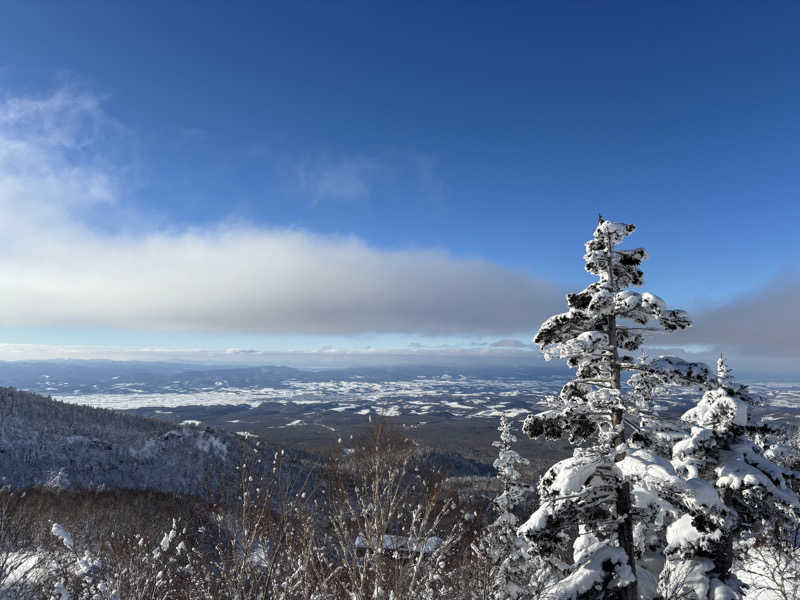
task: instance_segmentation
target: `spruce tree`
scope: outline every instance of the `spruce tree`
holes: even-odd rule
[[[493,446],[498,448],[498,457],[493,464],[502,487],[500,493],[493,502],[497,515],[495,521],[489,525],[479,542],[473,546],[473,551],[490,565],[490,596],[492,600],[530,600],[534,590],[530,586],[532,577],[539,574],[532,571],[532,565],[527,556],[527,542],[517,535],[518,518],[513,511],[531,491],[523,482],[518,467],[528,465],[529,461],[521,456],[512,447],[517,440],[511,431],[511,423],[504,414],[498,428],[501,440],[493,442]]]
[[[545,320],[534,339],[548,358],[564,358],[577,376],[563,387],[551,410],[527,417],[523,429],[531,436],[558,439],[565,435],[577,446],[572,457],[554,464],[541,478],[538,489],[541,506],[519,530],[530,540],[532,553],[553,561],[564,573],[554,592],[562,598],[638,600],[631,486],[619,466],[630,450],[625,427],[642,428],[638,411],[649,399],[656,384],[705,382],[710,374],[706,366],[672,357],[636,358],[630,354],[641,347],[648,332],[671,332],[691,325],[685,312],[667,309],[664,300],[652,294],[635,292],[627,288],[644,284],[641,263],[649,257],[643,248],[624,250],[617,246],[636,229],[634,225],[605,221],[602,216],[591,240],[586,243],[585,269],[599,279],[581,292],[567,294],[568,311]],[[620,375],[627,370],[638,373],[633,394],[623,392]]]

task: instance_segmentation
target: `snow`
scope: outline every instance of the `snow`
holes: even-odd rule
[[[636,580],[627,560],[627,555],[623,549],[618,547],[609,545],[606,541],[598,541],[593,535],[584,535],[578,537],[575,542],[575,548],[576,560],[583,561],[572,573],[557,583],[550,592],[555,597],[561,599],[574,599],[590,590],[597,585],[602,583],[608,573],[604,567],[609,564],[614,568],[614,576],[608,588],[621,587]]]
[[[608,344],[608,336],[604,333],[600,331],[589,331],[579,334],[576,339],[586,352],[591,352],[598,346],[604,346]]]
[[[467,418],[494,418],[504,416],[511,418],[517,417],[529,413],[531,409],[525,408],[506,409],[501,407],[490,407],[489,409],[473,413],[467,416]]]
[[[20,581],[32,575],[42,563],[42,557],[36,551],[14,551],[7,548],[3,548],[1,557],[3,569],[0,573],[0,598],[5,599],[3,595],[3,587],[7,588],[11,587]]]
[[[688,384],[708,381],[711,376],[711,372],[708,366],[703,363],[686,361],[678,357],[672,356],[662,356],[648,363],[648,369],[665,377],[667,382],[681,384],[685,383]]]
[[[73,550],[73,541],[71,536],[62,526],[57,523],[53,523],[51,527],[51,534],[61,539],[62,542],[68,549]]]
[[[692,478],[687,480],[683,480],[683,484],[688,496],[688,503],[695,508],[700,509],[711,509],[724,510],[725,506],[721,499],[717,490],[712,484],[702,479],[696,478]]]
[[[672,580],[679,583],[684,587],[694,592],[696,598],[701,599],[716,600],[714,596],[709,596],[711,585],[707,573],[714,569],[714,565],[712,560],[708,558],[692,558],[694,559],[669,561],[668,566]]]
[[[55,586],[54,593],[58,595],[57,600],[71,600],[71,596],[70,596],[69,592],[64,585],[63,582],[58,582]]]
[[[550,490],[557,490],[559,495],[564,496],[577,493],[583,489],[587,482],[594,474],[598,466],[598,462],[596,458],[588,456],[579,456],[566,459],[558,463],[550,469],[555,471],[555,477],[552,483],[548,486]]]
[[[652,312],[653,314],[658,315],[666,309],[666,302],[661,298],[651,293],[646,292],[641,294],[642,306]]]
[[[468,410],[472,408],[472,407],[457,402],[449,401],[443,401],[441,405],[451,408],[466,410]]]
[[[214,452],[220,456],[226,456],[228,448],[225,443],[215,436],[211,435],[203,435],[197,438],[195,445],[197,449],[207,453]]]
[[[674,465],[670,461],[648,450],[638,449],[629,452],[617,465],[625,476],[634,480],[637,484],[648,488],[670,490],[672,494],[680,496],[687,505],[694,508],[712,508],[723,509],[724,505],[713,485],[701,479],[693,478],[686,479],[677,475]],[[643,489],[638,493],[644,493]]]
[[[176,534],[175,523],[173,519],[173,528],[169,533],[165,533],[159,545],[162,551],[166,552],[168,549],[170,544]]]
[[[552,506],[548,503],[544,503],[535,511],[531,515],[526,522],[517,529],[518,535],[523,536],[529,533],[537,531],[541,531],[545,529],[547,525],[547,520],[553,513]]]
[[[740,399],[729,394],[725,389],[720,388],[706,392],[699,403],[694,407],[683,414],[682,420],[704,427],[714,429],[727,428],[730,424],[745,426],[749,423],[749,407],[747,403]]]
[[[635,225],[605,220],[598,224],[594,234],[594,239],[599,240],[604,240],[607,236],[612,246],[617,245],[637,229]]]
[[[315,411],[357,415],[373,413],[395,416],[406,414],[422,415],[444,409],[457,417],[496,418],[500,414],[492,410],[498,399],[513,400],[513,406],[505,407],[520,414],[529,408],[531,403],[557,391],[561,386],[560,377],[504,377],[490,378],[471,376],[446,378],[439,376],[416,376],[405,379],[378,381],[350,378],[338,380],[308,381],[285,380],[280,387],[224,387],[198,391],[136,392],[126,388],[124,393],[99,393],[58,396],[59,400],[69,403],[124,410],[146,408],[168,414],[172,407],[205,406],[259,406],[263,403],[301,407],[306,405],[315,407]]]
[[[623,460],[618,462],[617,465],[624,475],[657,484],[669,483],[674,484],[678,479],[673,466],[668,460],[648,450],[642,449],[638,449],[628,452]]]
[[[403,551],[427,554],[431,553],[441,547],[444,542],[441,537],[433,536],[429,537],[424,540],[420,540],[416,538],[400,536],[396,535],[384,534],[383,539],[382,549],[388,551]],[[371,538],[370,544],[365,536],[357,535],[353,545],[358,549],[375,549],[377,545],[375,538]]]
[[[765,460],[758,462],[758,456],[749,445],[745,444],[732,445],[731,451],[720,451],[720,464],[715,470],[717,477],[716,487],[738,490],[749,487],[762,487],[777,500],[786,505],[800,510],[800,501],[795,493],[786,487],[782,475],[782,469]],[[763,469],[768,470],[775,479],[774,481]]]
[[[642,304],[643,295],[637,292],[629,290],[624,290],[617,293],[614,297],[615,310],[619,312],[627,312],[633,310]]]
[[[674,550],[686,547],[694,544],[702,538],[702,534],[696,529],[692,523],[693,519],[691,515],[685,514],[668,526],[666,534],[667,544],[666,552],[670,552]]]

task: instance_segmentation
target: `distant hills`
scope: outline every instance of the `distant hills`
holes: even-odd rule
[[[50,360],[46,361],[0,361],[0,384],[49,395],[72,394],[123,393],[132,388],[140,392],[199,391],[217,387],[279,387],[287,380],[307,382],[322,381],[357,380],[370,382],[447,375],[457,377],[463,374],[480,378],[501,377],[524,378],[558,375],[568,376],[569,371],[562,368],[536,367],[525,368],[513,367],[470,368],[466,369],[433,366],[339,368],[335,369],[300,369],[283,366],[222,366],[205,364],[91,360]]]

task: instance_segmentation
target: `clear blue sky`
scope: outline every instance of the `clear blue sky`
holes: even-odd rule
[[[651,250],[646,286],[675,305],[703,312],[797,280],[800,171],[800,4],[789,2],[739,3],[593,2],[399,3],[24,2],[7,4],[0,25],[0,84],[8,107],[16,100],[45,102],[62,93],[58,108],[28,117],[11,116],[5,141],[22,139],[38,148],[36,135],[62,118],[77,120],[78,143],[47,145],[48,172],[91,169],[109,179],[112,190],[101,203],[67,200],[57,223],[99,237],[103,255],[132,238],[165,235],[165,253],[189,230],[210,237],[222,225],[254,234],[292,231],[311,238],[308,261],[349,235],[379,262],[413,251],[440,251],[444,261],[482,261],[486,269],[511,269],[517,277],[562,289],[586,285],[580,255],[598,214],[640,225],[633,242]],[[36,315],[32,310],[3,322],[8,342],[70,343],[159,344],[172,337],[184,345],[226,346],[239,341],[285,349],[294,335],[336,344],[402,342],[431,331],[423,322],[368,321],[320,332],[260,323],[257,339],[248,332],[249,317],[235,323],[199,317],[187,325],[160,313],[138,328],[117,315],[93,321],[84,315]],[[530,338],[545,307],[531,312],[530,331],[511,322],[468,328],[469,315],[440,333],[454,339]],[[293,281],[291,294],[318,293]],[[91,108],[63,109],[89,97]],[[162,282],[168,287],[172,274],[165,266]],[[441,291],[433,291],[431,303],[441,302]],[[253,256],[272,265],[274,256]],[[333,310],[328,318],[348,321]]]

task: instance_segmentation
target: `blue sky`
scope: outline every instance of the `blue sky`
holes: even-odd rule
[[[697,315],[698,329],[677,342],[795,364],[793,302],[799,288],[798,193],[800,186],[800,84],[799,5],[794,3],[591,3],[550,3],[15,3],[6,7],[0,29],[1,144],[0,201],[15,217],[6,227],[4,268],[20,298],[1,307],[0,337],[9,347],[35,343],[32,355],[50,356],[64,346],[285,351],[404,349],[410,344],[482,349],[501,339],[529,340],[542,318],[560,307],[559,293],[587,284],[580,257],[598,214],[640,226],[631,243],[647,247],[652,257],[646,268],[647,288]],[[26,252],[35,239],[44,249]]]

